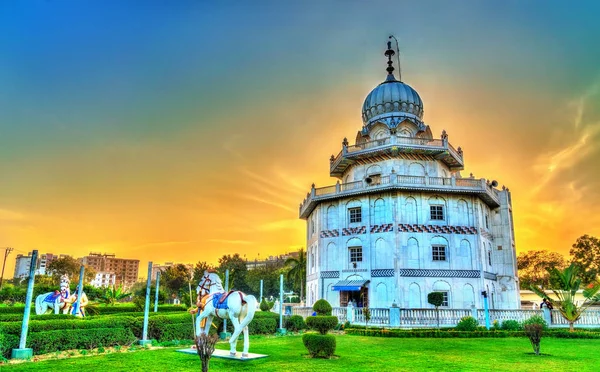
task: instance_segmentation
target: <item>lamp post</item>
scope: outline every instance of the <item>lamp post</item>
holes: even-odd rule
[[[227,319],[223,319],[223,331],[219,334],[220,339],[225,339],[230,336],[231,336],[231,333],[228,333],[226,328],[227,326]],[[225,275],[225,292],[226,294],[229,290],[229,269],[227,269]]]
[[[152,265],[152,261],[149,261],[148,265],[147,282],[145,302],[144,315],[143,329],[142,338],[138,343],[143,346],[151,344],[151,340],[148,340],[148,324],[149,312],[151,292],[151,287]]]
[[[490,328],[490,321],[489,312],[487,295],[487,291],[482,291],[481,293],[483,297],[484,303],[485,324],[487,330],[491,329]]]
[[[26,344],[32,299],[35,276],[35,269],[37,262],[38,252],[37,250],[33,250],[31,259],[25,305],[24,309],[22,325],[20,337],[19,348],[17,349],[12,349],[11,354],[11,358],[16,359],[27,359],[33,356],[33,348],[26,348]]]
[[[160,274],[160,270],[158,270],[156,276],[155,291],[155,295],[154,312],[156,313],[158,309],[159,291]]]
[[[280,296],[279,317],[279,328],[277,329],[277,333],[282,335],[286,333],[286,330],[283,325],[283,274],[281,274],[280,277]]]

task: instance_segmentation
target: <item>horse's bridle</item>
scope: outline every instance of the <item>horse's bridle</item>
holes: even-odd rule
[[[210,287],[216,284],[217,283],[213,283],[209,276],[207,275],[203,277],[204,280],[200,286],[199,286],[201,290],[205,291],[206,294],[210,293]]]

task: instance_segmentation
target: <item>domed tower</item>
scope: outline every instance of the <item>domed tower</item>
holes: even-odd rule
[[[507,188],[497,189],[497,181],[460,176],[464,166],[463,151],[450,145],[447,133],[443,130],[439,138],[434,138],[430,129],[424,122],[424,104],[419,94],[412,87],[395,77],[392,57],[396,54],[388,41],[386,78],[367,95],[362,107],[363,127],[358,131],[354,145],[344,138],[341,151],[330,158],[330,175],[338,180],[334,185],[316,188],[314,184],[299,208],[300,218],[307,220],[307,304],[311,305],[320,298],[325,298],[334,306],[346,306],[350,301],[360,307],[368,303],[370,308],[388,308],[394,303],[403,308],[428,308],[427,294],[436,290],[444,293],[444,307],[458,309],[482,308],[484,291],[492,308],[516,309],[520,307],[510,192]]]

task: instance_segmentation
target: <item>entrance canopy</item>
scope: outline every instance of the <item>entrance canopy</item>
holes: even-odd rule
[[[332,290],[337,291],[360,291],[362,287],[363,287],[370,281],[368,280],[344,280],[336,283],[332,288]]]

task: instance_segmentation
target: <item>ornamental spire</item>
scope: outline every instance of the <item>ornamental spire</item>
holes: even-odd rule
[[[394,51],[391,46],[391,41],[388,41],[387,46],[388,44],[388,49],[385,53],[385,54],[388,58],[388,68],[386,69],[388,72],[388,80],[390,79],[390,75],[395,80],[391,71],[395,70],[394,69],[392,65],[392,61],[391,57],[395,55],[397,51],[398,57],[397,55],[398,69],[398,80],[402,82],[401,73],[400,54],[398,41],[394,35],[390,35],[388,39],[394,39],[394,40],[396,44],[396,50]]]
[[[395,80],[394,75],[393,77],[393,72],[395,69],[393,65],[392,57],[395,55],[395,51],[392,49],[391,45],[391,41],[388,41],[387,44],[388,49],[385,51],[384,55],[388,58],[386,71],[388,72],[388,76],[386,80]]]

